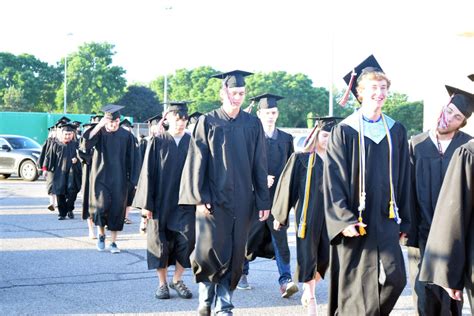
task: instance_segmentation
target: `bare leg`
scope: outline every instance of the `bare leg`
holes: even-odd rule
[[[175,272],[173,278],[173,283],[176,283],[182,279],[182,276],[185,270],[185,268],[177,262],[176,263],[175,268]]]
[[[111,231],[111,242],[115,243],[117,238],[118,232],[116,231]]]
[[[167,283],[167,268],[160,268],[162,269],[157,269],[157,273],[159,280],[159,285],[160,287],[165,284]]]
[[[94,232],[94,224],[91,217],[90,216],[87,220],[88,227],[89,231],[89,236],[91,239],[95,239],[97,238],[95,233]]]
[[[127,206],[126,208],[125,219],[125,224],[132,224],[131,220],[129,218],[129,213],[132,208],[131,206]]]

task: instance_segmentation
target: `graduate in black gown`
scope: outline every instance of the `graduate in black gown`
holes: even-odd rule
[[[132,222],[129,218],[129,212],[130,212],[132,208],[132,204],[135,194],[136,189],[135,185],[130,182],[128,184],[127,203],[126,212],[124,222],[126,224],[132,224]],[[139,154],[139,159],[138,164],[142,165],[141,164],[142,159],[144,154],[142,155],[138,139],[133,135],[133,124],[127,119],[125,119],[120,122],[120,126],[128,131],[132,134],[135,139],[135,147],[137,147],[137,150]]]
[[[279,273],[279,285],[280,295],[284,298],[288,298],[298,291],[298,287],[292,280],[290,262],[290,252],[288,244],[286,228],[276,231],[273,227],[273,217],[269,216],[267,220],[263,222],[259,220],[257,211],[255,212],[247,243],[247,257],[244,263],[243,273],[237,287],[239,289],[250,289],[247,279],[249,271],[249,260],[253,260],[257,257],[271,258],[275,258]],[[249,99],[258,103],[258,108],[257,115],[261,121],[264,129],[266,142],[266,152],[268,164],[268,185],[270,192],[270,200],[272,201],[275,193],[275,189],[282,171],[288,159],[294,151],[293,144],[293,137],[289,134],[281,130],[276,128],[276,122],[278,118],[278,108],[277,101],[284,98],[273,94],[266,93]]]
[[[52,184],[53,176],[52,172],[48,171],[45,164],[45,160],[47,155],[50,150],[52,144],[57,141],[56,135],[57,131],[57,127],[56,124],[48,128],[48,136],[44,144],[43,144],[41,152],[37,163],[38,167],[42,172],[45,178],[46,182],[46,190],[49,197],[49,203],[47,207],[49,211],[55,211],[56,198],[52,191]]]
[[[119,253],[120,251],[116,243],[118,231],[123,229],[129,184],[137,185],[140,167],[139,156],[134,137],[131,133],[119,126],[120,120],[120,110],[124,106],[112,105],[107,105],[102,108],[104,116],[84,139],[86,151],[93,148],[90,177],[90,214],[99,230],[97,248],[100,252],[105,250],[105,225],[111,233],[110,253]]]
[[[158,114],[144,121],[148,124],[148,136],[140,135],[139,146],[140,158],[145,156],[146,149],[149,142],[153,137],[159,135],[158,124],[164,124],[164,121],[162,121],[163,116],[160,114]],[[140,220],[139,230],[140,234],[145,234],[147,225],[147,218],[143,213]]]
[[[275,219],[274,225],[277,230],[290,225],[289,220],[290,209],[294,208],[295,212],[297,239],[297,266],[295,274],[298,281],[304,283],[304,292],[301,299],[302,304],[308,308],[308,315],[316,315],[315,287],[320,278],[324,276],[329,264],[329,241],[325,221],[323,189],[323,165],[327,144],[331,129],[337,122],[333,116],[319,119],[304,148],[303,152],[294,153],[289,160],[284,169],[277,186],[271,213]]]
[[[169,129],[161,134],[152,137],[146,151],[134,201],[133,206],[141,209],[147,216],[147,255],[148,269],[156,269],[159,280],[159,284],[155,294],[158,299],[170,299],[169,287],[177,291],[178,295],[183,298],[191,298],[192,294],[182,280],[182,276],[186,268],[191,268],[189,257],[194,248],[195,236],[195,207],[190,205],[178,205],[179,192],[181,175],[188,151],[190,136],[185,131],[188,119],[187,102],[171,102],[166,114]],[[167,278],[168,266],[175,265],[173,280],[168,285]]]
[[[81,160],[82,166],[82,219],[87,221],[89,234],[89,239],[97,239],[97,235],[94,231],[94,224],[89,210],[90,188],[90,175],[93,153],[93,148],[86,149],[85,143],[84,139],[89,137],[89,134],[94,126],[98,123],[103,116],[101,115],[95,115],[90,117],[90,123],[83,124],[82,136],[79,141],[79,147],[78,154]]]
[[[324,190],[326,222],[331,246],[329,315],[389,315],[406,285],[406,273],[399,238],[408,232],[409,227],[410,189],[410,171],[407,135],[404,126],[382,113],[382,108],[388,96],[390,81],[381,69],[374,57],[370,56],[343,79],[349,83],[349,88],[362,104],[360,109],[346,118],[332,130],[328,144],[326,160],[324,166]]]
[[[267,185],[267,162],[265,150],[265,137],[260,119],[240,109],[246,94],[244,76],[251,74],[240,70],[215,76],[223,79],[220,93],[222,107],[200,116],[193,132],[186,162],[182,175],[179,204],[196,205],[196,246],[191,258],[192,266],[196,281],[199,282],[199,312],[203,315],[210,315],[211,305],[215,305],[215,311],[227,316],[233,313],[232,295],[242,273],[245,250],[250,224],[255,212],[259,212],[259,218],[263,221],[268,218],[270,206],[269,193]]]
[[[412,191],[414,202],[412,209],[411,227],[407,242],[409,258],[410,282],[414,285],[414,299],[420,315],[462,315],[462,304],[453,301],[443,289],[434,284],[426,284],[418,281],[418,274],[425,249],[437,201],[447,168],[455,150],[462,145],[469,141],[472,137],[458,129],[465,126],[474,109],[470,96],[464,91],[446,85],[450,98],[448,104],[443,107],[435,128],[412,137],[409,148],[410,154]]]
[[[462,303],[463,289],[465,289],[471,306],[471,314],[474,314],[473,298],[474,282],[474,190],[474,141],[471,140],[456,150],[449,165],[438,199],[420,270],[420,281],[436,284],[444,289],[452,299]]]
[[[72,219],[74,218],[74,204],[81,187],[81,176],[82,178],[81,166],[77,153],[78,143],[74,140],[75,132],[75,126],[69,123],[60,126],[61,132],[61,140],[52,143],[51,147],[45,159],[45,163],[48,169],[53,174],[52,188],[52,192],[57,198],[59,214],[58,219],[63,221],[67,216]]]

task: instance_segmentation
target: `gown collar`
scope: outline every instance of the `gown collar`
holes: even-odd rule
[[[386,133],[382,119],[377,120],[379,121],[373,122],[368,122],[367,120],[363,120],[364,135],[370,139],[377,144],[378,144],[386,137]],[[359,113],[360,112],[356,111],[350,115],[345,119],[341,123],[345,124],[349,126],[357,132],[359,132]],[[389,130],[394,126],[395,122],[392,118],[382,113],[386,120]]]

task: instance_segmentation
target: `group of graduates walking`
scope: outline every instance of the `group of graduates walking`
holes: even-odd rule
[[[242,108],[246,96],[245,79],[250,73],[238,70],[216,75],[222,82],[220,93],[222,107],[200,116],[188,114],[188,102],[171,102],[165,113],[149,119],[150,135],[139,142],[128,129],[120,127],[120,105],[108,105],[103,108],[104,116],[83,131],[79,144],[68,138],[69,123],[63,123],[61,140],[47,141],[41,165],[53,178],[51,192],[57,196],[60,220],[72,212],[81,181],[73,181],[81,172],[82,163],[84,204],[83,217],[98,227],[97,250],[118,253],[117,233],[122,230],[130,206],[139,209],[146,221],[148,269],[156,270],[159,282],[155,295],[157,299],[170,299],[170,288],[187,300],[193,295],[181,278],[186,268],[191,268],[199,288],[198,315],[232,315],[234,289],[249,290],[249,262],[257,257],[274,258],[278,271],[279,296],[289,298],[299,290],[298,283],[303,283],[302,303],[310,315],[317,315],[316,283],[330,271],[328,315],[389,315],[406,285],[407,278],[401,244],[408,245],[410,276],[417,312],[421,315],[462,315],[462,291],[465,287],[472,307],[472,264],[474,258],[472,212],[472,158],[474,150],[470,136],[460,131],[474,110],[474,97],[471,93],[448,86],[449,102],[442,109],[435,127],[408,140],[404,126],[383,113],[382,108],[388,96],[391,82],[374,57],[370,56],[343,78],[349,86],[341,104],[353,93],[361,107],[345,119],[333,117],[315,118],[315,126],[307,138],[302,152],[294,152],[292,136],[276,128],[279,96],[268,93],[254,97],[249,108]],[[296,268],[292,278],[287,230],[290,225],[296,225]],[[168,268],[175,265],[173,278],[168,281]],[[110,245],[106,249],[106,227],[110,234]],[[293,208],[296,223],[290,223],[290,212]],[[253,105],[257,105],[257,116],[250,114]]]

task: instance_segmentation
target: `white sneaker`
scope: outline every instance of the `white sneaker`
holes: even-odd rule
[[[110,252],[114,254],[116,253],[120,253],[120,249],[118,248],[116,243],[114,242],[112,242],[109,247]]]

